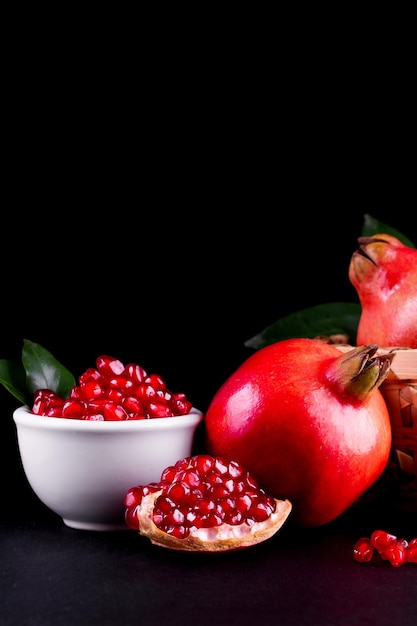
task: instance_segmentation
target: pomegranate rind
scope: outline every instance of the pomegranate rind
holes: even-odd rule
[[[276,509],[266,521],[256,522],[250,526],[246,523],[235,525],[224,524],[216,527],[197,529],[192,529],[190,534],[187,538],[179,539],[168,534],[158,528],[151,519],[155,501],[162,492],[161,490],[146,495],[142,500],[137,512],[139,528],[139,534],[146,537],[155,545],[175,550],[186,551],[215,552],[235,550],[253,546],[270,538],[279,531],[292,511],[292,503],[288,500],[275,499]]]

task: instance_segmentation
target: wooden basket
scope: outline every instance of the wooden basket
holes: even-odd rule
[[[392,448],[389,468],[386,473],[397,478],[391,482],[397,487],[396,500],[397,504],[417,511],[417,349],[389,348],[381,348],[378,353],[385,354],[391,351],[395,354],[388,377],[382,384],[380,390],[388,407],[392,430]]]

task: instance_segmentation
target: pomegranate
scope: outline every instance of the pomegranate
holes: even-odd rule
[[[251,546],[268,539],[279,530],[291,512],[292,506],[288,500],[278,500],[268,495],[259,487],[257,479],[236,461],[201,454],[181,459],[173,466],[169,466],[163,471],[159,482],[133,487],[125,494],[126,523],[157,545],[177,550],[214,552],[238,549]]]
[[[417,249],[410,248],[393,236],[386,234],[377,234],[371,237],[362,237],[358,238],[359,248],[352,255],[348,273],[350,281],[357,291],[361,305],[361,312],[357,332],[356,345],[376,343],[382,346],[398,346],[417,348]]]
[[[210,454],[233,458],[255,474],[267,492],[274,496],[288,498],[293,504],[292,522],[301,526],[318,526],[331,521],[348,508],[382,473],[388,461],[392,436],[388,410],[378,387],[389,373],[393,355],[376,356],[377,345],[360,346],[342,354],[335,346],[315,339],[293,338],[266,346],[249,357],[223,384],[214,396],[205,415],[206,449]]]

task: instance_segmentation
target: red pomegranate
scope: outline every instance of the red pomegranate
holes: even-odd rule
[[[125,495],[124,503],[126,508],[125,516],[127,525],[151,540],[152,544],[177,550],[215,552],[245,548],[267,540],[281,528],[292,510],[292,504],[287,500],[278,500],[265,493],[254,476],[234,460],[202,454],[177,460],[175,464],[164,469],[159,482],[132,487]]]
[[[230,376],[213,397],[205,416],[207,450],[211,454],[235,459],[255,475],[268,493],[276,497],[289,499],[293,505],[292,522],[302,526],[318,526],[331,521],[348,508],[382,473],[388,461],[391,442],[391,430],[388,409],[378,388],[390,370],[392,355],[376,356],[377,345],[360,346],[344,354],[332,345],[313,339],[286,339],[255,352]]]
[[[385,234],[377,234],[371,237],[359,237],[359,249],[353,253],[349,267],[349,278],[358,293],[361,305],[361,314],[357,332],[356,345],[376,343],[380,346],[398,346],[417,348],[417,249],[410,248],[391,235]]]

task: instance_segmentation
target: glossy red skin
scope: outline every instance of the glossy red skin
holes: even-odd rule
[[[326,366],[340,356],[340,351],[333,346],[315,340],[303,339],[289,339],[266,347],[253,354],[226,381],[214,396],[205,416],[207,450],[212,454],[236,459],[255,474],[266,492],[276,497],[289,499],[293,505],[292,521],[299,526],[317,526],[330,522],[347,509],[382,473],[388,461],[391,443],[391,428],[387,408],[380,391],[376,388],[362,403],[329,382],[326,376]]]
[[[395,237],[385,234],[378,234],[369,239],[375,241],[368,244],[363,248],[372,261],[357,251],[353,253],[349,268],[349,278],[358,293],[362,309],[357,332],[356,346],[375,343],[381,346],[403,346],[417,349],[417,250],[404,245]],[[375,240],[383,239],[386,243]]]

